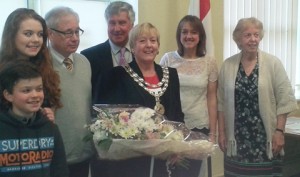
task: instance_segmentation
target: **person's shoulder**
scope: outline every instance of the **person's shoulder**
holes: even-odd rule
[[[281,60],[276,56],[272,54],[262,51],[260,51],[259,54],[259,60],[262,66],[272,68],[277,68],[278,70],[278,67],[283,68],[283,64]]]
[[[4,120],[9,120],[7,118],[8,116],[7,112],[6,112],[2,110],[0,110],[0,123],[6,121]]]
[[[206,56],[202,57],[208,60],[215,60],[215,57],[210,55],[204,55]]]
[[[216,63],[216,58],[214,56],[208,55],[206,55],[202,58],[205,59],[207,62],[212,63]]]
[[[39,128],[44,127],[50,127],[48,126],[52,127],[54,123],[47,118],[42,112],[40,109],[37,113],[36,111],[36,116],[32,124],[33,125],[35,125],[33,126]]]
[[[177,51],[170,51],[168,52],[167,52],[163,55],[169,56],[178,55]]]
[[[171,51],[166,53],[165,53],[162,58],[165,58],[169,60],[170,59],[177,59],[182,57],[177,53],[179,52],[175,51]]]
[[[240,61],[241,56],[241,52],[236,54],[235,54],[225,59],[223,63],[234,63],[238,61],[239,59]]]
[[[100,53],[99,51],[107,49],[110,49],[109,41],[108,40],[104,42],[93,46],[88,48],[81,51],[80,53],[84,55],[95,52]]]
[[[112,76],[119,75],[121,76],[122,74],[123,76],[126,71],[122,66],[117,66],[112,68],[111,68],[104,72],[103,74],[107,76],[108,77]]]
[[[82,54],[78,53],[74,53],[72,54],[74,59],[76,60],[80,60],[84,61],[89,62],[87,58],[87,57]]]
[[[81,67],[82,66],[84,65],[89,67],[90,69],[90,62],[87,58],[87,57],[79,53],[73,53],[72,55],[75,63],[80,63]]]
[[[275,60],[273,61],[281,60],[279,58],[274,55],[270,53],[268,53],[264,51],[260,51],[259,54],[261,55],[262,59],[269,60]]]

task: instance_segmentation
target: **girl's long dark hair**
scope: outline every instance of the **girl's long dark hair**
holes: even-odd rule
[[[20,24],[25,20],[29,19],[33,19],[40,22],[42,26],[43,30],[43,43],[41,48],[37,55],[33,57],[29,57],[29,61],[36,65],[41,73],[43,80],[45,99],[44,106],[50,107],[55,109],[62,107],[60,100],[60,90],[59,86],[60,82],[59,75],[55,71],[53,67],[52,62],[49,51],[47,47],[47,28],[45,20],[32,9],[22,8],[18,8],[9,15],[5,23],[4,29],[3,31],[0,52],[0,69],[9,62],[16,62],[19,60],[24,60],[24,58],[20,58],[19,52],[16,47],[15,40],[17,33],[20,28]]]

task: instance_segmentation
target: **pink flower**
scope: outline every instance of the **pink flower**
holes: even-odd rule
[[[119,121],[122,123],[128,123],[130,117],[130,113],[125,111],[124,111],[120,113],[119,116]]]

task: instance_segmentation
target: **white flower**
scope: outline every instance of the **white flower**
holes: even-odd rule
[[[97,117],[99,118],[94,123],[89,126],[89,130],[93,133],[93,138],[95,142],[98,142],[105,139],[110,138],[133,139],[151,139],[155,138],[158,139],[162,139],[183,140],[183,135],[181,131],[176,131],[172,125],[167,123],[168,124],[161,123],[163,118],[156,114],[154,110],[149,108],[140,107],[133,110],[123,111],[114,113],[104,112],[99,112]]]
[[[91,132],[95,132],[101,128],[101,120],[95,120],[97,121],[89,126],[91,127],[89,127]]]
[[[93,138],[94,142],[98,142],[102,140],[107,139],[106,132],[104,131],[97,131],[95,132],[94,133]]]
[[[138,132],[135,128],[131,127],[126,127],[128,128],[121,129],[119,133],[119,135],[125,139],[133,138]]]

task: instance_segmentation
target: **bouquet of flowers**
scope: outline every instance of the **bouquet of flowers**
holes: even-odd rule
[[[164,116],[157,113],[152,109],[139,106],[140,105],[94,105],[93,108],[97,117],[92,124],[86,126],[91,133],[89,138],[94,140],[95,146],[100,157],[104,159],[118,160],[131,158],[146,155],[164,159],[167,159],[174,155],[182,157],[180,158],[202,159],[212,154],[214,147],[213,143],[209,141],[207,136],[201,133],[192,132],[182,123],[166,120]]]

